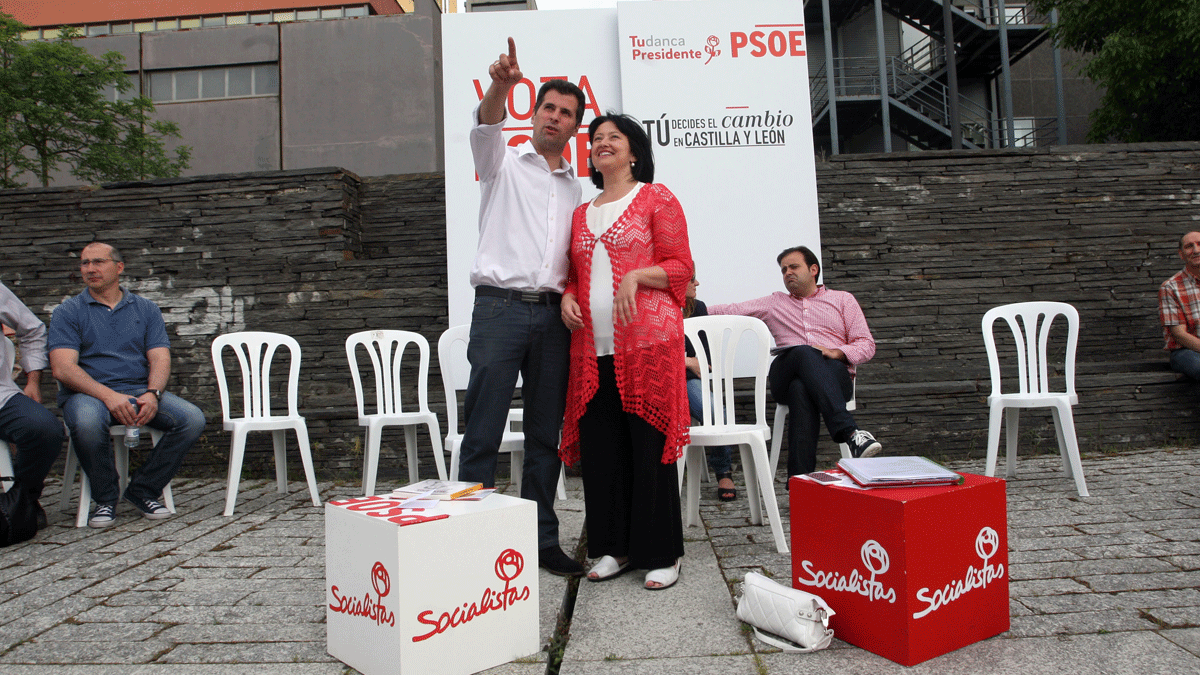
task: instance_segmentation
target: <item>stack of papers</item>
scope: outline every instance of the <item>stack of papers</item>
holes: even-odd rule
[[[405,499],[418,498],[425,500],[449,500],[463,498],[482,489],[482,483],[461,481],[446,481],[431,479],[407,485],[393,490],[392,496]]]
[[[943,467],[927,458],[916,456],[899,456],[895,457],[851,458],[839,460],[838,467],[847,473],[856,483],[865,487],[896,487],[958,484],[963,481],[962,476]]]

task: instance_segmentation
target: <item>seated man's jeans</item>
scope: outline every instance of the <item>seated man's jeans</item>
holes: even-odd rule
[[[0,409],[0,438],[17,447],[14,468],[16,483],[22,486],[23,490],[36,499],[40,498],[43,488],[44,480],[61,451],[65,437],[62,425],[48,409],[22,393],[18,393],[10,398]]]
[[[160,499],[164,488],[179,471],[185,455],[204,431],[206,419],[198,407],[168,392],[162,395],[156,416],[147,426],[163,431],[163,436],[143,465],[129,477],[128,494],[141,499]],[[88,478],[94,501],[98,504],[115,504],[119,498],[119,478],[116,470],[109,427],[118,424],[102,401],[86,394],[74,393],[63,403],[62,409],[80,465]],[[144,392],[127,393],[131,398]]]
[[[716,474],[730,473],[732,469],[731,459],[733,446],[726,445],[724,446],[708,446],[707,451],[710,469]],[[689,379],[686,383],[690,414],[693,418],[702,419],[702,381],[698,379]]]
[[[853,383],[846,364],[840,361],[827,358],[816,348],[808,346],[794,346],[779,354],[771,365],[768,378],[773,398],[789,407],[788,456],[788,471],[791,476],[815,471],[817,445],[822,418],[834,442],[845,442],[857,427],[852,415],[846,409],[846,402],[853,395]]]
[[[1181,348],[1172,351],[1170,355],[1170,367],[1175,371],[1181,373],[1194,380],[1200,381],[1200,353],[1187,348]]]

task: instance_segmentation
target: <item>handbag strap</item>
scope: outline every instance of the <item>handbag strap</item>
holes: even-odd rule
[[[767,644],[778,648],[786,652],[797,653],[805,653],[815,651],[827,647],[831,639],[832,631],[826,631],[825,637],[810,647],[798,647],[793,643],[779,639],[767,633],[762,632],[755,626],[751,625],[756,637],[763,642]]]

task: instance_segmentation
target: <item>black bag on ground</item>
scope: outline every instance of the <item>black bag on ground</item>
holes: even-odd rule
[[[0,547],[4,547],[25,541],[34,537],[37,531],[37,510],[36,501],[25,492],[20,485],[14,484],[8,491],[0,494]],[[14,482],[14,477],[0,477],[0,481]]]

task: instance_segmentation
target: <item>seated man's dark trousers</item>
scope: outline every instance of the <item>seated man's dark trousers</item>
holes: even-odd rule
[[[788,458],[788,475],[808,474],[815,470],[817,445],[822,417],[834,442],[845,442],[857,427],[852,415],[846,409],[846,403],[853,395],[853,384],[848,368],[843,362],[827,358],[816,348],[808,346],[794,346],[777,355],[770,368],[768,379],[774,400],[789,407]]]

